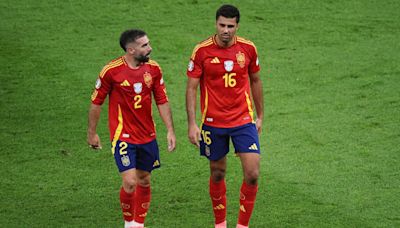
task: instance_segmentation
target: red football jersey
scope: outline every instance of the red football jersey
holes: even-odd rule
[[[194,49],[188,67],[187,74],[189,77],[200,78],[202,122],[210,126],[216,127],[227,128],[234,127],[249,123],[254,121],[252,103],[249,80],[249,74],[258,72],[260,70],[256,48],[252,42],[240,37],[235,36],[233,45],[227,48],[220,47],[216,42],[215,35],[198,44]]]
[[[156,62],[151,60],[141,65],[137,69],[133,69],[128,66],[123,57],[119,57],[106,65],[102,70],[96,82],[95,90],[92,95],[92,104],[102,105],[108,94],[109,96],[109,123],[110,137],[112,141],[121,140],[135,144],[143,144],[149,142],[156,138],[155,127],[152,115],[152,93],[157,105],[168,102],[168,100],[160,66]]]

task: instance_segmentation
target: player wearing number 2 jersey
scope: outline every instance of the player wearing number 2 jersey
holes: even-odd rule
[[[121,34],[120,44],[126,55],[112,61],[103,68],[96,82],[95,89],[92,95],[92,103],[89,111],[88,144],[94,149],[101,149],[100,139],[96,132],[96,127],[100,117],[101,106],[108,94],[109,98],[109,127],[113,154],[122,179],[122,186],[120,190],[120,201],[126,228],[137,228],[144,227],[144,223],[150,203],[151,196],[150,183],[151,170],[160,167],[158,144],[157,146],[154,122],[152,116],[152,95],[153,95],[161,117],[166,125],[167,131],[168,151],[174,150],[176,143],[171,112],[169,106],[164,82],[161,69],[157,63],[149,59],[151,48],[149,40],[145,32],[140,30],[128,30]]]
[[[199,147],[201,155],[206,156],[210,162],[210,169],[209,192],[212,203],[216,228],[223,228],[227,226],[226,217],[226,185],[225,181],[226,161],[226,156],[229,151],[229,141],[232,140],[236,153],[240,157],[243,169],[244,179],[241,187],[239,213],[237,228],[244,228],[248,227],[255,201],[258,185],[260,150],[259,139],[258,135],[261,131],[263,115],[263,104],[262,85],[259,73],[260,68],[256,48],[252,42],[240,37],[236,36],[240,17],[239,10],[231,5],[223,5],[216,12],[216,34],[201,42],[194,48],[187,71],[188,78],[186,96],[186,103],[188,119],[188,135],[191,142]],[[196,125],[196,92],[200,84],[201,116],[201,129]],[[257,118],[255,118],[253,111],[253,101],[254,101]]]

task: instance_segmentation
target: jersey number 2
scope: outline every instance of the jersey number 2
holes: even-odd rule
[[[140,103],[142,99],[141,95],[136,95],[134,98],[134,102],[135,100],[134,104],[134,108],[137,109],[141,108],[142,106]]]

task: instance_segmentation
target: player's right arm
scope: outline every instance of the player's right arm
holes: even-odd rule
[[[96,149],[102,149],[99,136],[96,132],[96,128],[99,120],[100,119],[101,107],[107,95],[111,90],[111,77],[109,69],[111,69],[110,64],[107,64],[100,73],[95,85],[95,89],[92,94],[91,99],[92,102],[89,110],[88,119],[87,142],[91,148]]]
[[[200,137],[200,130],[196,123],[196,105],[197,89],[200,82],[200,78],[198,78],[188,77],[186,93],[186,105],[188,124],[188,135],[190,142],[198,147],[201,145],[199,145]]]
[[[103,148],[101,146],[100,139],[97,133],[96,134],[96,129],[99,119],[100,119],[101,107],[102,106],[98,105],[92,103],[89,110],[88,124],[87,137],[87,142],[91,148],[95,149],[99,149]]]

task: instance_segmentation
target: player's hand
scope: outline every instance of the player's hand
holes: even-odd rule
[[[192,124],[194,125],[189,126],[188,133],[188,137],[190,142],[198,147],[200,147],[200,143],[199,143],[201,139],[200,133],[200,129],[199,128],[196,124]]]
[[[168,147],[168,151],[171,152],[174,150],[175,150],[176,146],[176,137],[174,132],[172,131],[168,131],[167,136]]]
[[[257,119],[256,122],[256,128],[258,132],[259,136],[261,134],[262,130],[262,120],[261,119]]]
[[[90,148],[95,149],[95,150],[102,149],[101,143],[98,134],[88,134],[87,142]]]

